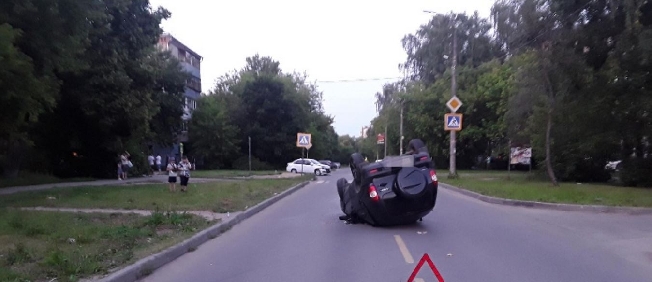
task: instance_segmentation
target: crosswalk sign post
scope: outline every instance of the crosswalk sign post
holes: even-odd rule
[[[307,133],[297,133],[297,137],[296,144],[297,147],[302,148],[302,159],[303,157],[304,150],[308,150],[312,147],[311,138],[311,134]],[[302,164],[301,172],[303,175],[303,161]],[[308,157],[308,153],[306,153],[306,157]]]
[[[462,122],[463,114],[449,113],[445,114],[444,125],[446,131],[460,131],[462,128]]]

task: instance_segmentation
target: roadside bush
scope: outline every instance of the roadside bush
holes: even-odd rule
[[[632,158],[630,159],[623,160],[622,164],[622,168],[620,170],[620,178],[624,186],[639,187],[652,188],[652,158]]]

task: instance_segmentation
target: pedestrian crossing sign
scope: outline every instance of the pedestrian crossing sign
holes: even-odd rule
[[[311,134],[307,133],[297,133],[297,147],[302,147],[308,149],[312,146],[311,141]]]
[[[448,113],[450,114],[445,114],[445,130],[450,131],[460,131],[462,128],[462,119],[463,115],[462,114],[458,114]]]

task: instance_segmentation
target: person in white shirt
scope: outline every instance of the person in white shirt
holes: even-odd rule
[[[120,160],[122,167],[122,179],[125,180],[127,179],[128,175],[128,170],[133,166],[130,160],[129,159],[130,155],[129,153],[125,151],[124,153],[120,155]]]
[[[150,178],[152,175],[153,177],[154,172],[156,168],[155,167],[155,159],[153,155],[151,153],[148,157],[149,171],[148,170]]]
[[[162,159],[160,155],[161,154],[157,155],[155,159],[156,165],[158,169],[158,172],[161,172],[161,167],[162,163],[161,161]]]
[[[176,190],[177,174],[178,176],[179,166],[174,162],[176,161],[172,158],[171,158],[168,165],[167,166],[168,179],[170,192],[175,192]]]
[[[187,191],[187,187],[190,176],[190,170],[192,169],[192,165],[189,161],[187,157],[183,157],[182,160],[179,165],[179,169],[180,183],[182,193]]]

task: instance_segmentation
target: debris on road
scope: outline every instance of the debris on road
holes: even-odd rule
[[[417,234],[422,235],[427,233],[427,231],[417,231]]]

